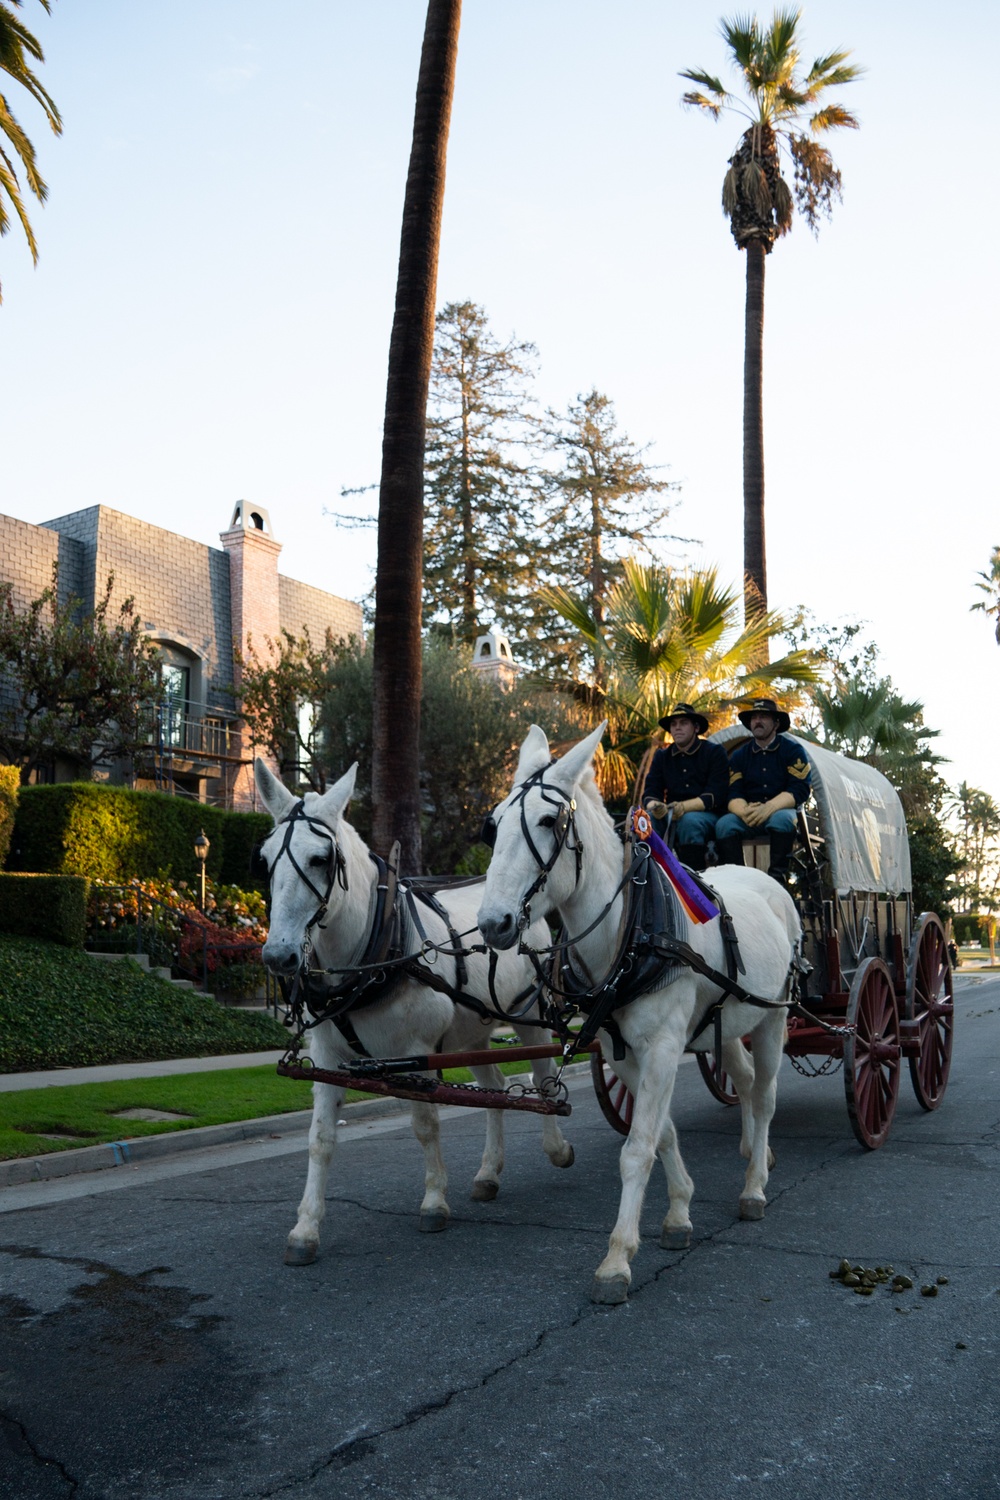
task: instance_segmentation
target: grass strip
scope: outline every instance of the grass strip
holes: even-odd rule
[[[39,1155],[101,1143],[246,1120],[312,1108],[311,1083],[279,1076],[271,1066],[263,1066],[78,1085],[59,1085],[0,1094],[0,1160]],[[178,1121],[147,1121],[118,1118],[119,1111],[138,1109],[157,1110],[185,1116]],[[470,1069],[449,1069],[444,1076],[448,1082],[473,1082]],[[499,1064],[505,1076],[523,1072],[527,1063],[508,1060]],[[344,1102],[370,1097],[361,1091],[349,1090]]]

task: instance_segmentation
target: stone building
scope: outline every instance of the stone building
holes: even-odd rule
[[[53,565],[58,563],[60,596],[77,595],[89,611],[104,589],[109,573],[114,573],[113,606],[133,595],[142,627],[161,653],[168,696],[153,732],[149,759],[135,785],[157,787],[221,805],[244,807],[252,804],[252,747],[236,712],[234,642],[244,649],[250,636],[259,652],[284,629],[300,636],[306,626],[315,642],[322,642],[328,626],[338,638],[363,635],[360,606],[278,573],[279,551],[267,511],[239,500],[221,537],[221,551],[99,504],[36,526],[0,513],[0,581],[12,582],[15,608],[23,608],[51,583]],[[73,767],[56,766],[56,779],[72,779]]]

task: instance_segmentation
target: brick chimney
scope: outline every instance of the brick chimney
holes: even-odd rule
[[[280,632],[280,600],[277,562],[281,547],[273,536],[267,510],[240,499],[235,505],[229,529],[219,535],[229,559],[231,594],[231,627],[234,644],[244,654],[250,637],[257,655],[262,660],[268,655],[267,638],[278,640]],[[256,808],[256,794],[251,765],[234,768],[231,790],[233,806],[241,811]],[[245,727],[241,734],[242,754],[250,755],[253,751]],[[234,661],[234,685],[238,687],[241,674],[240,666]],[[277,774],[278,766],[266,756],[272,770]]]
[[[234,643],[245,653],[248,637],[252,637],[256,653],[262,657],[267,654],[266,637],[277,640],[280,630],[280,612],[277,561],[282,546],[274,539],[267,510],[242,500],[236,503],[229,529],[219,535],[229,559],[231,591],[231,626]],[[234,667],[234,675],[238,685],[239,667]]]

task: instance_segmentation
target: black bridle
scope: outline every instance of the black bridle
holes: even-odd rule
[[[582,869],[583,846],[576,823],[577,801],[558,787],[543,780],[545,774],[556,761],[550,761],[525,779],[508,802],[508,808],[518,805],[522,833],[539,871],[536,879],[520,899],[517,916],[518,931],[522,934],[531,923],[530,901],[546,884],[548,877],[565,848],[570,848],[575,856],[575,886],[579,885]],[[528,822],[525,805],[527,793],[533,788],[539,791],[544,802],[555,809],[555,813],[541,817],[539,826],[553,828],[554,848],[546,860],[535,844]],[[493,813],[484,820],[480,840],[492,849],[496,844],[498,821]]]
[[[328,826],[306,814],[303,799],[299,799],[268,836],[254,847],[250,864],[250,874],[266,881],[269,889],[274,870],[282,857],[287,857],[296,873],[317,900],[317,908],[305,926],[307,938],[314,926],[323,927],[333,889],[336,883],[346,892],[348,888],[346,861],[335,836]],[[325,893],[320,890],[297,860],[291,846],[295,825],[304,822],[312,832],[330,843],[330,854],[327,863],[327,879]],[[285,830],[282,843],[270,867],[263,853],[263,846],[284,824]]]

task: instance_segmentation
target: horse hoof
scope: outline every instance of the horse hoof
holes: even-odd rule
[[[553,1165],[559,1168],[569,1168],[575,1163],[575,1153],[572,1145],[567,1144],[566,1150],[563,1156],[559,1158],[550,1158]]]
[[[473,1183],[470,1196],[473,1201],[488,1202],[495,1200],[499,1192],[499,1182],[487,1180],[478,1180]]]
[[[665,1250],[684,1250],[690,1248],[692,1229],[683,1227],[675,1228],[664,1227],[661,1233],[660,1247]]]
[[[448,1222],[448,1214],[440,1210],[432,1212],[421,1212],[419,1220],[419,1230],[423,1233],[436,1233],[444,1230]]]
[[[597,1304],[608,1305],[619,1305],[627,1302],[628,1296],[629,1280],[623,1275],[619,1274],[608,1278],[595,1277],[591,1291],[591,1301]]]
[[[314,1263],[317,1257],[318,1249],[318,1244],[304,1243],[306,1244],[288,1244],[285,1250],[283,1259],[285,1265],[295,1267],[308,1265]]]
[[[766,1205],[765,1200],[756,1198],[741,1198],[739,1202],[739,1216],[741,1220],[758,1221],[764,1218]]]

